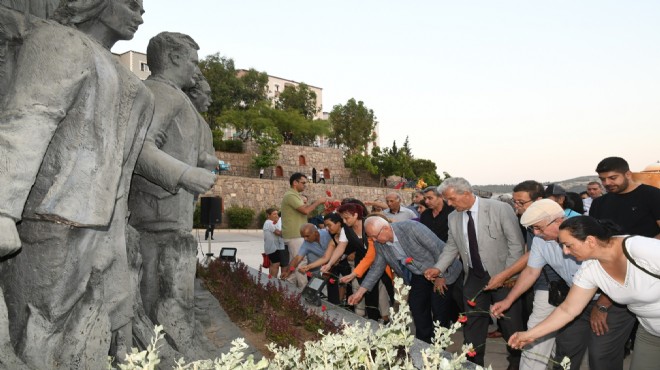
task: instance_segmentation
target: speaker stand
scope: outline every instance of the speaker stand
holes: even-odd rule
[[[202,266],[204,267],[208,267],[209,264],[214,258],[215,260],[214,255],[211,251],[211,241],[212,240],[208,239],[208,243],[207,252],[205,255],[205,257],[202,261]]]

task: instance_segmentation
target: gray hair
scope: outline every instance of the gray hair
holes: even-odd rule
[[[429,186],[422,190],[423,194],[430,192],[431,192],[437,196],[438,197],[442,197],[442,193],[439,191],[437,186]]]
[[[375,216],[370,216],[365,219],[365,224],[364,222],[365,229],[369,227],[375,227],[382,228],[386,226],[390,226],[390,223],[384,218],[380,216],[374,215]]]
[[[450,188],[454,189],[457,194],[474,193],[471,185],[466,179],[458,177],[453,177],[444,180],[438,188],[439,193],[443,193]]]
[[[391,195],[395,195],[399,202],[403,201],[402,200],[402,198],[400,194],[395,192],[391,192],[387,194],[386,197]]]
[[[181,33],[171,32],[162,32],[150,39],[147,48],[147,62],[153,74],[157,74],[163,72],[166,67],[169,53],[181,55],[185,52],[191,53],[190,52],[199,50],[199,45],[189,36]]]

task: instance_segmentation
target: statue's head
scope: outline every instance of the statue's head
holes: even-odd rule
[[[165,76],[174,83],[184,89],[194,86],[195,82],[194,78],[195,74],[200,73],[198,55],[199,45],[189,36],[184,34],[171,32],[161,32],[150,40],[147,49],[147,62],[153,75]]]
[[[104,28],[112,40],[128,40],[132,39],[139,26],[143,23],[142,15],[144,12],[142,0],[62,0],[52,18],[61,24],[74,27],[86,31],[92,28]]]
[[[209,107],[212,102],[211,93],[211,88],[201,71],[194,75],[194,79],[195,83],[191,88],[184,90],[190,99],[193,104],[200,113],[207,112]]]

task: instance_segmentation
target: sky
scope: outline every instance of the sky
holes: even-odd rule
[[[200,46],[199,58],[216,53],[233,59],[237,68],[254,68],[272,75],[323,88],[323,111],[331,112],[333,106],[354,98],[373,110],[379,123],[380,146],[402,145],[407,135],[414,157],[434,160],[440,174],[445,171],[454,177],[463,177],[474,184],[512,184],[529,179],[540,181],[559,181],[579,176],[593,175],[598,161],[611,155],[625,158],[635,173],[660,158],[660,1],[565,0],[547,1],[445,1],[335,0],[331,1],[263,0],[144,0],[144,22],[133,40],[115,44],[113,52],[145,51],[149,39],[164,30],[190,34]]]

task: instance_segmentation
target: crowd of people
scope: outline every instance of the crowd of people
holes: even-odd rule
[[[507,342],[509,369],[545,369],[559,364],[563,357],[571,358],[571,369],[579,369],[586,352],[590,369],[622,369],[624,356],[633,348],[631,369],[655,369],[660,361],[660,207],[660,189],[634,181],[627,162],[620,157],[607,157],[596,168],[600,182],[590,182],[583,194],[568,192],[558,184],[543,185],[531,179],[516,185],[511,196],[489,199],[478,197],[467,180],[459,177],[444,180],[441,185],[414,191],[411,205],[405,206],[399,193],[388,193],[384,202],[344,198],[338,207],[327,210],[321,220],[315,213],[333,201],[330,194],[310,202],[303,196],[308,179],[303,173],[293,174],[280,210],[270,208],[264,227],[265,251],[271,259],[270,275],[284,279],[303,287],[312,273],[327,280],[328,302],[346,305],[362,316],[387,324],[393,300],[392,280],[396,275],[411,287],[408,297],[416,338],[431,343],[435,321],[446,327],[459,318],[465,322],[463,332],[465,343],[471,343],[475,355],[469,361],[483,366],[487,337],[501,336]],[[499,330],[488,332],[494,319]]]

